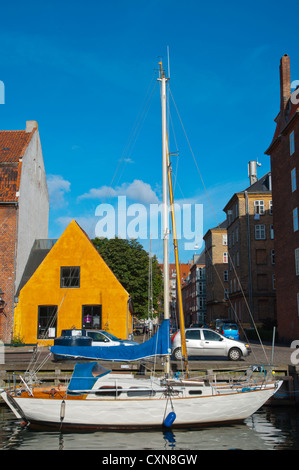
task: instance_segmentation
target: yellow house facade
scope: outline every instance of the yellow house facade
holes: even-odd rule
[[[19,298],[14,313],[13,336],[21,339],[23,343],[37,343],[41,345],[53,345],[55,337],[60,336],[62,329],[76,328],[103,329],[122,339],[128,338],[133,329],[133,321],[130,303],[130,296],[120,283],[97,251],[88,237],[78,224],[73,220],[53,246],[19,292]]]

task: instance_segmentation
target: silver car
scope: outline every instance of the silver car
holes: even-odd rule
[[[110,333],[107,332],[102,330],[88,330],[90,329],[86,330],[87,336],[91,337],[92,339],[92,346],[116,346],[123,345],[125,346],[138,345],[138,343],[134,341],[128,340],[123,340],[116,337]]]
[[[185,330],[187,351],[187,356],[220,356],[227,357],[231,360],[235,361],[239,360],[242,356],[247,356],[250,354],[251,350],[248,344],[227,338],[215,331],[205,328],[190,328]],[[171,339],[172,347],[172,353],[177,360],[182,359],[181,344],[181,335],[179,330]]]

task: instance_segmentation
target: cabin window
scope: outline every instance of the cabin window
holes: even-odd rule
[[[56,338],[57,326],[57,305],[51,305],[43,306],[39,305],[38,308],[38,327],[37,338],[39,339],[52,338]]]
[[[134,388],[129,389],[127,392],[128,397],[151,397],[155,396],[156,392],[154,390],[150,389],[146,389],[142,388],[143,389]]]
[[[202,390],[198,390],[194,389],[195,390],[189,390],[189,395],[200,395],[202,394]]]
[[[102,329],[102,305],[83,305],[82,308],[82,327],[85,328],[98,329]]]
[[[95,395],[103,397],[103,396],[108,397],[115,397],[119,396],[122,392],[122,387],[119,387],[115,388],[115,386],[101,386],[95,393]]]
[[[60,286],[62,288],[79,288],[80,286],[80,267],[76,266],[72,266],[74,267],[61,267]]]

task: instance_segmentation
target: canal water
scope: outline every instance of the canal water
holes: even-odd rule
[[[35,431],[22,427],[19,422],[5,405],[0,405],[0,450],[97,450],[117,452],[138,450],[175,451],[226,450],[299,450],[299,409],[292,407],[264,407],[243,423],[235,425],[194,429],[166,431],[116,432],[111,431],[88,433],[72,433]]]

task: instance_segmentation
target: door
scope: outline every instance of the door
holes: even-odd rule
[[[195,356],[202,355],[203,343],[201,340],[200,329],[190,329],[185,331],[187,332],[185,334],[186,338],[187,354],[189,356]]]
[[[203,355],[208,356],[225,356],[226,352],[225,341],[222,336],[218,334],[218,333],[211,330],[203,330],[202,332],[204,337],[203,344],[203,348],[204,350]]]

